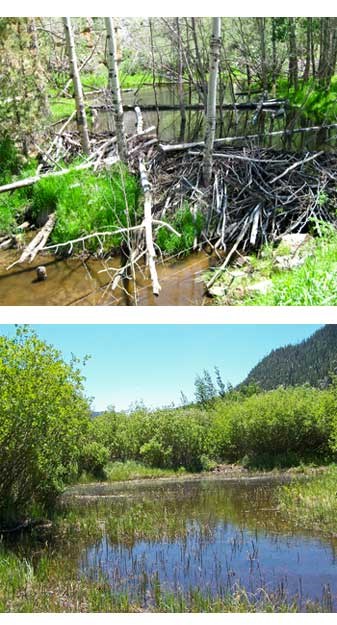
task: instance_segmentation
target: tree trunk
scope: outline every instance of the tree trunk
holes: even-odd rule
[[[70,65],[70,72],[73,83],[75,96],[77,127],[80,135],[82,148],[84,153],[89,154],[90,152],[90,146],[87,122],[84,102],[83,97],[83,92],[79,74],[76,54],[74,40],[70,18],[66,17],[62,17],[63,21],[66,39],[67,49]]]
[[[291,87],[297,88],[298,84],[298,61],[297,56],[296,33],[296,29],[295,18],[289,16],[288,20],[289,26],[289,82]]]
[[[180,27],[179,17],[175,18],[176,23],[177,41],[178,51],[178,91],[180,110],[181,115],[180,140],[183,141],[186,122],[186,115],[184,99],[184,89],[183,78],[184,68],[182,46]]]
[[[272,31],[271,35],[272,39],[272,95],[275,99],[276,95],[276,84],[277,62],[277,54],[276,31],[276,25],[275,18],[273,17],[271,18],[272,22]]]
[[[266,18],[262,17],[257,18],[258,22],[259,33],[260,39],[261,66],[261,74],[263,90],[264,92],[268,92],[268,76],[267,72],[266,53],[265,27],[266,22]]]
[[[208,89],[207,100],[206,123],[205,142],[205,146],[203,164],[203,178],[205,185],[209,184],[212,172],[212,160],[213,146],[215,137],[216,125],[216,104],[217,86],[218,72],[221,44],[221,17],[214,17],[212,20],[212,33],[210,43],[210,63]]]
[[[310,74],[311,55],[311,51],[312,25],[312,17],[307,17],[306,20],[306,41],[305,66],[303,74],[303,79],[306,83],[308,81]]]
[[[107,35],[107,51],[108,73],[108,87],[111,94],[114,114],[114,118],[117,141],[117,145],[119,156],[122,161],[127,162],[128,153],[124,129],[123,110],[119,78],[117,54],[117,48],[113,18],[107,17],[105,20]]]

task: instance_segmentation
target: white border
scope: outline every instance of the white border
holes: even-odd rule
[[[104,0],[97,0],[93,3],[88,0],[60,0],[56,3],[46,3],[41,0],[14,0],[1,7],[0,12],[3,16],[39,16],[52,17],[60,15],[86,16],[94,12],[93,16],[105,16],[109,10],[114,16],[137,17],[141,15],[174,17],[172,16],[185,16],[206,17],[221,13],[228,17],[234,17],[238,16],[244,17],[297,16],[306,15],[319,17],[324,16],[329,16],[334,13],[332,2],[325,0],[319,2],[300,0],[294,2],[290,0],[272,3],[266,0],[255,0],[254,4],[246,0],[238,0],[234,3],[223,3],[218,0],[209,0],[205,3],[198,3],[194,0],[172,0],[165,5],[154,0],[143,0],[139,2],[131,0],[109,4]]]
[[[337,307],[287,307],[231,306],[146,306],[142,307],[112,306],[86,306],[82,307],[46,306],[27,307],[13,306],[9,307],[3,306],[0,310],[0,323],[5,324],[126,324],[269,324],[313,324],[337,323]]]

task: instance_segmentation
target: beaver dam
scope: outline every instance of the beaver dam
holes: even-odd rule
[[[336,611],[336,538],[306,531],[288,521],[277,507],[276,496],[279,488],[289,477],[243,477],[237,478],[223,477],[154,481],[72,487],[64,497],[62,505],[65,524],[63,531],[58,533],[49,528],[9,539],[13,551],[33,562],[34,570],[51,571],[44,583],[44,598],[41,594],[38,600],[48,611],[87,611],[88,589],[91,593],[91,610],[106,611],[113,608],[118,611],[239,611],[310,611]],[[78,520],[76,530],[70,526],[74,519]],[[29,606],[29,590],[26,601]]]
[[[211,183],[205,184],[203,174],[204,141],[164,143],[158,137],[155,126],[145,128],[141,109],[135,107],[136,132],[128,136],[128,169],[124,170],[118,156],[116,136],[107,129],[90,133],[91,154],[74,165],[81,151],[79,135],[71,126],[73,116],[61,125],[49,146],[41,155],[40,164],[34,175],[16,180],[0,187],[0,193],[9,196],[22,193],[27,205],[16,231],[0,239],[1,258],[0,304],[99,304],[120,305],[149,304],[170,305],[209,304],[214,283],[235,260],[268,244],[278,243],[288,234],[309,232],[320,235],[322,222],[336,225],[336,153],[325,148],[336,124],[270,131],[261,130],[255,134],[221,137],[214,141]],[[90,193],[77,201],[90,203],[101,179],[109,180],[118,175],[117,188],[107,186],[99,200],[108,205],[118,191],[125,199],[123,211],[111,211],[111,226],[80,233],[78,226],[74,237],[65,236],[58,214],[57,201],[50,189],[54,184],[57,193],[67,187],[66,201],[71,203],[81,187],[92,177]],[[324,148],[303,150],[307,136]],[[132,177],[134,188],[130,206],[128,175]],[[265,102],[265,110],[276,104]],[[264,114],[261,106],[257,114]]]

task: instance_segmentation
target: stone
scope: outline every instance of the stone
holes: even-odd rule
[[[39,281],[43,281],[47,279],[47,271],[45,266],[39,266],[36,268],[37,280]]]
[[[257,292],[262,294],[266,294],[269,289],[271,288],[272,284],[272,280],[270,280],[266,279],[266,280],[261,281],[251,285],[247,287],[247,291],[252,292]]]

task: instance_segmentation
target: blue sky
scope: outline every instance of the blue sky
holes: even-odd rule
[[[308,337],[321,326],[317,325],[240,325],[176,325],[115,324],[107,325],[63,325],[33,325],[39,336],[61,350],[67,361],[72,353],[79,357],[89,354],[91,358],[84,368],[87,395],[94,398],[93,405],[94,410],[104,410],[110,403],[118,409],[126,409],[133,402],[141,399],[149,406],[160,406],[180,402],[180,390],[184,391],[189,399],[193,399],[195,376],[205,368],[211,370],[218,365],[224,380],[235,384],[243,380],[254,365],[274,348],[297,342]],[[13,325],[0,325],[0,333],[10,335],[16,331]]]

